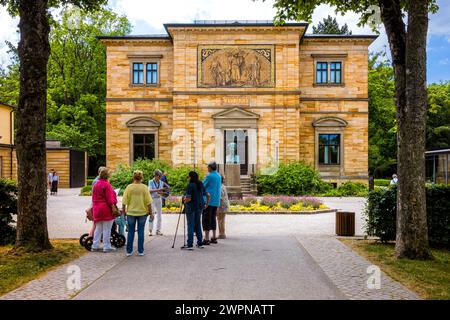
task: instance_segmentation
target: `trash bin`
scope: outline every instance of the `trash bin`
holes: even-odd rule
[[[354,236],[355,234],[355,213],[351,212],[337,211],[336,214],[336,235],[341,236]]]

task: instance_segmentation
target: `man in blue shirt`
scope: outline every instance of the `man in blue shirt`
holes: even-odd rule
[[[205,178],[203,182],[204,187],[206,193],[210,194],[210,200],[203,213],[202,218],[203,229],[205,233],[203,244],[208,245],[211,243],[217,243],[216,231],[217,227],[216,219],[217,209],[220,205],[221,189],[221,176],[217,172],[217,165],[214,161],[208,164],[208,170],[209,174]],[[210,241],[210,231],[212,231],[212,237]]]

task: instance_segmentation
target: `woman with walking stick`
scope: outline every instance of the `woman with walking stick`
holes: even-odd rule
[[[203,209],[208,206],[210,199],[210,195],[206,191],[196,172],[192,171],[189,174],[189,182],[186,189],[186,192],[183,198],[185,205],[185,211],[187,222],[188,235],[187,246],[183,246],[182,249],[193,250],[194,231],[197,239],[197,247],[203,250],[203,242],[201,222],[201,214]],[[206,204],[204,198],[204,197],[206,197]]]

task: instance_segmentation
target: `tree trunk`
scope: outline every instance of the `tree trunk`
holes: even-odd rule
[[[47,66],[50,50],[48,35],[49,37],[48,5],[47,0],[19,0],[19,7],[20,21],[19,25],[21,38],[19,44],[18,50],[20,62],[20,92],[17,115],[17,132],[16,136],[18,167],[18,212],[16,248],[22,248],[28,251],[39,251],[52,248],[48,236],[46,210],[47,195],[46,176],[46,149],[45,145],[46,125],[46,100]]]
[[[397,220],[396,253],[398,258],[404,257],[414,259],[427,259],[431,257],[428,245],[428,236],[426,206],[425,171],[426,112],[427,104],[426,63],[426,44],[428,25],[428,8],[427,1],[419,0],[410,0],[408,10],[408,31],[406,35],[406,61],[405,80],[406,88],[406,103],[397,110],[398,134],[398,170],[399,178],[397,198]]]
[[[397,258],[425,259],[429,257],[426,216],[425,178],[425,138],[427,97],[426,80],[426,40],[428,25],[428,7],[425,1],[419,0],[410,0],[408,10],[408,28],[407,32],[403,21],[399,0],[380,0],[381,16],[388,38],[392,55],[395,80],[396,114],[398,128],[397,133],[397,151],[399,180],[397,191],[397,215],[396,254]]]

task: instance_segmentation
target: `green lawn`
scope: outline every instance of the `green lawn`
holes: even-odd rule
[[[79,257],[87,252],[84,248],[80,246],[78,240],[53,240],[52,243],[55,249],[38,253],[10,253],[12,246],[0,246],[0,296],[26,283],[43,275],[56,267],[69,262]]]
[[[370,240],[339,239],[344,243],[349,246],[358,253],[379,267],[388,275],[419,294],[423,299],[435,299],[450,300],[450,251],[433,249],[434,260],[426,261],[422,261],[403,259],[395,259],[394,252],[394,243],[384,244]]]

